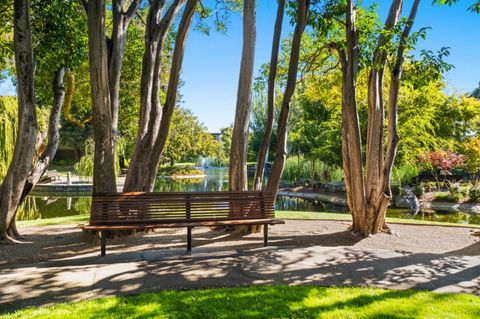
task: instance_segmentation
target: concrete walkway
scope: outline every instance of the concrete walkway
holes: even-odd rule
[[[253,248],[237,251],[219,247],[198,247],[191,255],[179,249],[132,252],[109,255],[105,257],[80,257],[30,264],[4,266],[0,271],[0,312],[12,311],[20,308],[115,295],[130,294],[168,289],[184,289],[266,284],[292,284],[366,286],[399,289],[418,289],[442,292],[463,292],[480,294],[480,256],[466,256],[449,254],[411,253],[374,249],[358,249],[344,246],[334,247],[313,246],[300,248],[284,247]]]

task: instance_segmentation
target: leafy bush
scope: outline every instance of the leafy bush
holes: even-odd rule
[[[454,195],[447,193],[436,193],[434,198],[433,201],[436,202],[447,202],[458,203],[464,198],[460,196],[462,195],[458,193]]]
[[[404,184],[411,182],[414,178],[418,176],[419,172],[417,167],[413,165],[408,164],[397,167],[396,165],[393,169],[392,179],[392,183],[401,187]]]
[[[463,154],[465,154],[466,160],[466,167],[467,171],[471,173],[477,173],[480,169],[480,137],[470,137],[463,141],[460,147]]]
[[[469,195],[470,201],[476,203],[480,203],[480,188],[476,186],[472,186],[469,191]]]
[[[419,198],[423,197],[425,193],[425,188],[423,183],[420,183],[415,185],[414,192],[415,196],[417,196]]]
[[[312,162],[302,157],[298,157],[290,157],[286,160],[282,178],[283,181],[296,182],[303,180],[307,180],[311,178]],[[313,170],[314,180],[319,181],[325,182],[336,181],[341,181],[343,176],[342,168],[334,168],[330,167],[319,161],[314,162]]]
[[[196,168],[192,166],[163,166],[158,169],[158,175],[161,176],[168,176],[172,177],[179,176],[188,176],[203,175],[204,173],[203,171]]]
[[[93,139],[90,138],[85,141],[85,155],[81,157],[79,162],[74,165],[74,169],[77,174],[82,177],[87,177],[89,178],[93,176],[94,168],[94,162],[95,144]],[[117,137],[115,148],[115,170],[116,174],[120,173],[119,157],[124,156],[125,146],[125,141],[122,137]]]
[[[460,154],[455,153],[447,149],[448,150],[434,151],[429,152],[420,158],[421,162],[425,164],[429,169],[434,177],[438,188],[440,183],[440,175],[443,175],[445,180],[447,174],[451,173],[452,170],[465,167],[465,156]]]

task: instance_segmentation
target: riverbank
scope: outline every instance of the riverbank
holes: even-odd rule
[[[347,207],[347,202],[344,194],[334,193],[322,193],[301,188],[294,189],[283,189],[279,190],[278,195],[304,199],[314,201],[321,201],[340,206]],[[442,202],[419,199],[421,209],[428,210],[432,210],[448,212],[463,212],[476,214],[480,214],[480,204],[470,203],[465,202],[461,203]],[[393,201],[394,208],[410,209],[410,207],[404,204]]]

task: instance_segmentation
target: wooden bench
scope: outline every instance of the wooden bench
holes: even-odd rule
[[[253,191],[239,192],[227,191],[229,192],[198,192],[182,193],[178,192],[158,193],[109,193],[93,195],[90,222],[84,229],[89,230],[99,231],[101,242],[101,256],[106,255],[106,239],[108,231],[131,230],[138,230],[158,228],[187,228],[187,251],[191,251],[192,245],[192,229],[196,227],[228,226],[243,225],[264,225],[264,245],[268,246],[268,225],[284,224],[283,220],[275,219],[274,212],[275,198],[273,194]]]

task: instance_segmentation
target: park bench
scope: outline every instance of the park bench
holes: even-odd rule
[[[101,253],[103,257],[106,253],[106,240],[108,232],[126,230],[141,230],[159,228],[187,228],[187,252],[192,250],[192,229],[196,227],[203,227],[249,225],[263,225],[264,231],[264,245],[268,246],[268,225],[283,224],[283,220],[275,219],[274,213],[275,195],[266,192],[250,191],[241,192],[237,191],[225,191],[223,192],[191,192],[187,193],[175,192],[153,193],[106,193],[93,195],[90,221],[84,230],[100,231]]]

